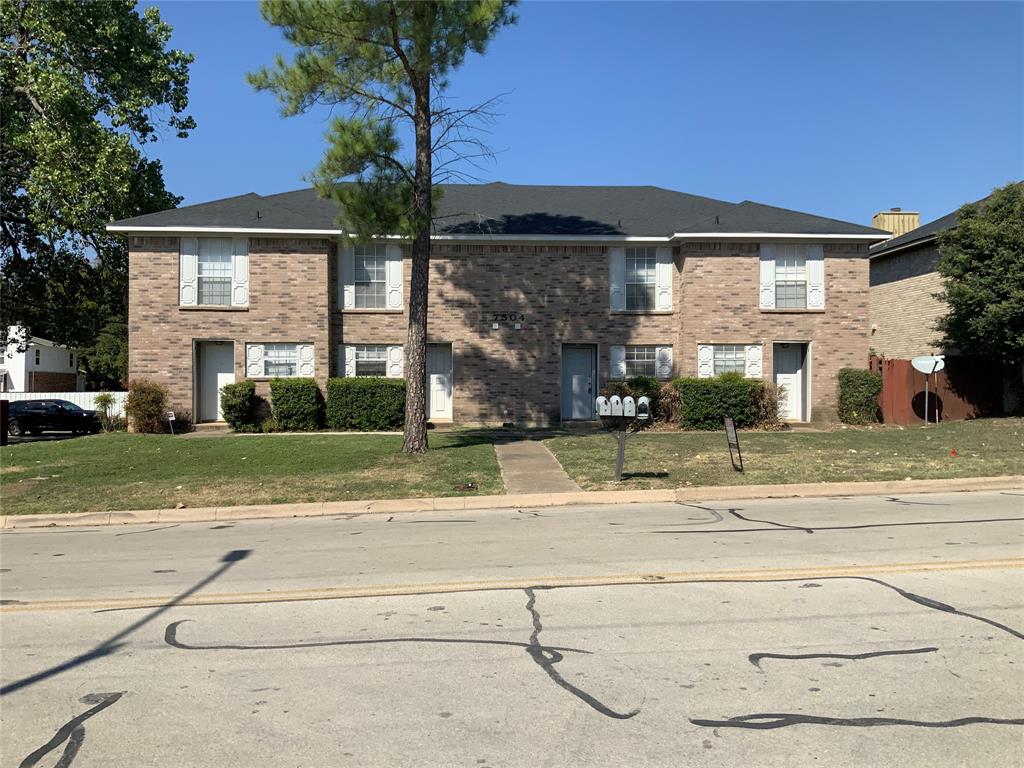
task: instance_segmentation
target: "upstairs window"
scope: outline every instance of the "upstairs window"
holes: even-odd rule
[[[226,306],[231,304],[232,246],[232,240],[228,238],[200,238],[198,258],[198,304],[208,306]]]
[[[355,376],[378,377],[383,377],[387,375],[387,345],[355,345]]]
[[[387,253],[386,246],[356,246],[354,252],[355,308],[386,308],[386,287]]]
[[[655,298],[657,274],[657,261],[656,248],[625,248],[625,309],[629,311],[649,311],[655,309]]]
[[[723,344],[725,345],[714,345],[713,372],[715,376],[725,373],[737,373],[745,376],[746,368],[746,352],[745,345]]]
[[[775,261],[775,307],[779,309],[805,309],[807,305],[807,277],[806,258],[804,254],[788,248],[780,249]]]
[[[657,368],[657,347],[653,345],[635,345],[625,347],[625,369],[626,377],[645,376],[655,377]]]

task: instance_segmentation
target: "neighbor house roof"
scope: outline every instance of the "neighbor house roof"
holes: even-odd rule
[[[437,209],[435,237],[455,239],[534,237],[563,237],[605,239],[647,238],[668,240],[674,236],[784,234],[883,239],[888,233],[870,227],[747,201],[734,203],[651,186],[565,186],[513,185],[499,182],[479,185],[445,184]],[[319,197],[311,188],[271,195],[248,194],[125,219],[111,224],[110,231],[235,230],[341,235],[336,202]]]
[[[938,218],[904,234],[871,247],[871,258],[882,255],[891,255],[897,251],[924,245],[933,242],[941,232],[954,227],[958,224],[958,209],[939,218]],[[969,204],[973,207],[985,202],[989,199],[991,195]]]

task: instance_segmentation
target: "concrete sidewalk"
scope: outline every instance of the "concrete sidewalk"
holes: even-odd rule
[[[915,494],[966,491],[1015,491],[1024,489],[1024,475],[998,477],[927,480],[693,487],[654,490],[530,493],[477,496],[318,502],[293,504],[257,505],[42,515],[9,515],[0,517],[0,529],[49,528],[147,523],[173,523],[343,515],[470,510],[475,509],[536,508],[588,504],[612,504],[728,501],[756,499]],[[1021,505],[1024,509],[1023,491]]]
[[[579,492],[580,488],[566,473],[551,451],[539,440],[522,439],[511,442],[496,441],[494,446],[506,492],[510,494],[535,493],[564,493]]]

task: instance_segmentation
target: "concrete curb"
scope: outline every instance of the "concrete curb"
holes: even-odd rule
[[[1007,476],[951,479],[765,485],[685,487],[676,489],[519,494],[301,503],[295,504],[262,505],[59,514],[55,515],[9,515],[0,517],[0,529],[46,528],[135,524],[209,522],[232,520],[447,511],[598,504],[661,503],[779,498],[822,497],[1024,489],[1024,475]]]

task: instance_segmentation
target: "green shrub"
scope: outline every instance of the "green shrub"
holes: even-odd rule
[[[357,377],[353,378],[337,378],[328,380],[326,413],[328,427],[337,430],[377,431],[399,430],[404,426],[406,394],[406,382],[402,379],[375,377]]]
[[[680,424],[686,429],[711,430],[722,429],[724,417],[731,416],[739,429],[758,425],[759,408],[757,404],[766,383],[759,379],[748,379],[737,373],[728,373],[712,378],[682,378],[674,380],[673,384],[679,395]]]
[[[168,409],[168,393],[165,387],[155,382],[145,379],[137,379],[129,382],[129,392],[125,406],[125,411],[135,431],[142,433],[160,433],[166,431],[165,415]]]
[[[228,384],[221,388],[220,403],[224,419],[235,432],[257,432],[260,428],[259,399],[256,394],[256,383],[248,379],[234,384]]]
[[[842,422],[849,424],[861,424],[876,423],[880,421],[880,408],[878,399],[882,389],[882,373],[856,368],[843,368],[838,372],[839,394],[839,416]]]
[[[648,376],[637,376],[622,380],[608,381],[601,394],[607,397],[614,395],[622,397],[630,396],[636,399],[643,396],[649,398],[653,420],[669,419],[670,413],[662,413],[661,402],[663,383],[654,377]]]
[[[275,378],[270,381],[272,415],[283,431],[313,431],[320,428],[323,422],[323,396],[315,380],[311,378]]]

